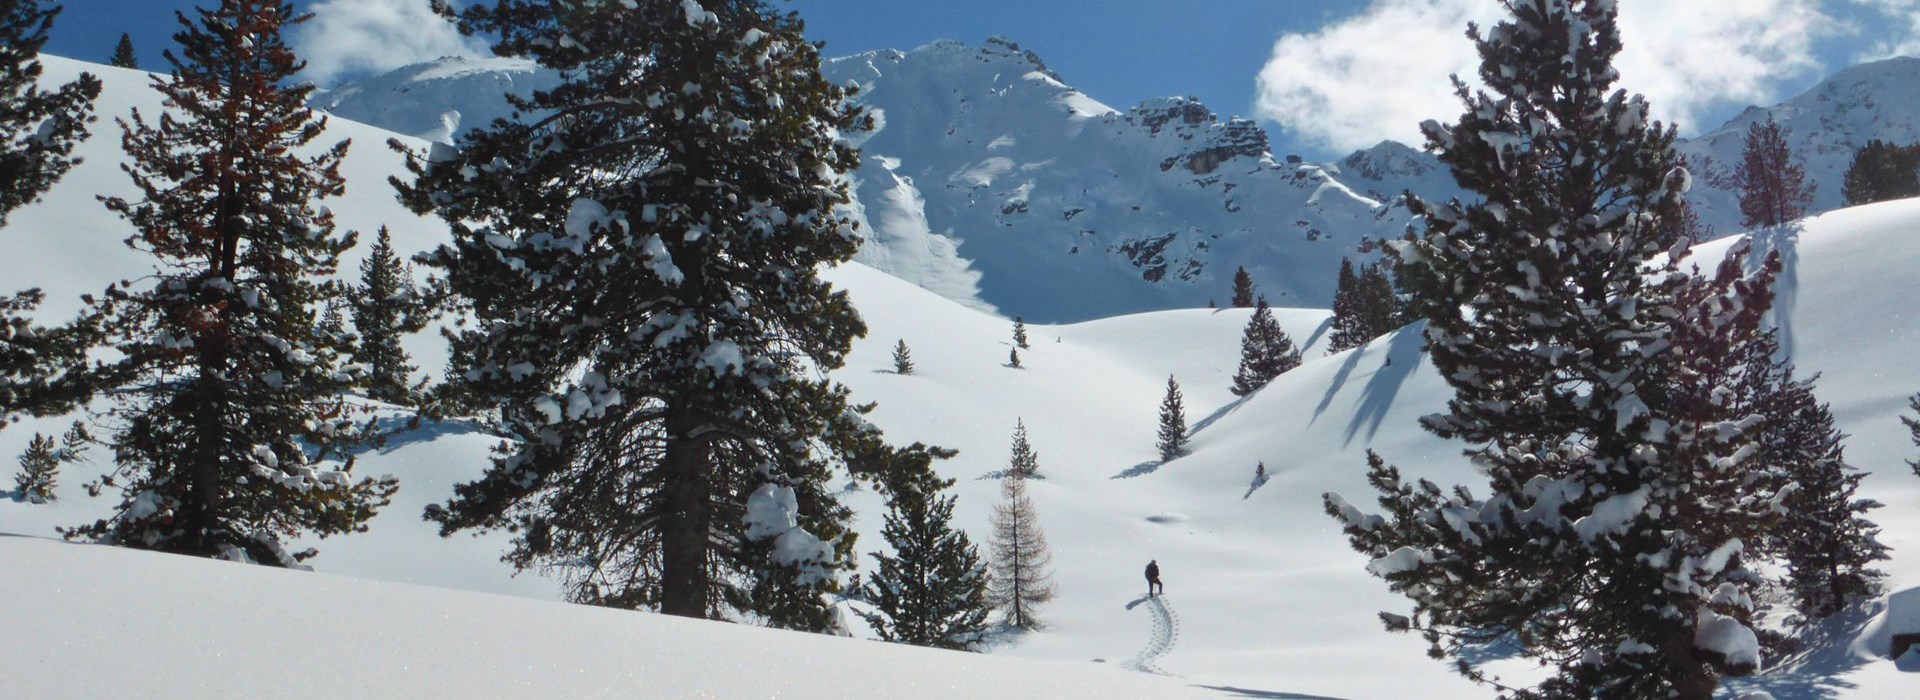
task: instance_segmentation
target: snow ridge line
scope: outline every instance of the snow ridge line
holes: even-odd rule
[[[1179,622],[1177,614],[1166,604],[1164,594],[1157,596],[1151,596],[1147,599],[1148,607],[1154,618],[1154,626],[1147,645],[1134,657],[1122,663],[1122,667],[1135,671],[1160,675],[1171,675],[1156,666],[1154,662],[1171,651],[1177,641],[1179,630]]]

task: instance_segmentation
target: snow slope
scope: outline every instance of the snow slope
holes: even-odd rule
[[[1052,547],[1059,597],[1042,611],[1048,630],[1005,637],[966,679],[1003,674],[1000,657],[1058,661],[1037,674],[1095,673],[1062,695],[1091,695],[1108,672],[1128,661],[1231,696],[1479,698],[1489,695],[1426,657],[1419,639],[1382,632],[1374,613],[1407,608],[1366,571],[1320,506],[1320,493],[1335,490],[1367,506],[1363,452],[1373,447],[1412,475],[1447,483],[1476,483],[1457,446],[1424,435],[1414,419],[1443,407],[1449,393],[1421,356],[1418,329],[1406,329],[1352,351],[1323,357],[1328,314],[1314,309],[1276,309],[1278,320],[1305,350],[1306,363],[1244,400],[1228,393],[1248,309],[1158,311],[1065,325],[1030,324],[1022,370],[1006,367],[1011,323],[862,264],[829,272],[851,295],[872,330],[835,375],[861,400],[879,402],[872,419],[896,442],[923,441],[962,451],[939,468],[957,481],[957,522],[982,542],[998,483],[1016,418],[1025,420],[1045,478],[1028,488]],[[34,649],[35,666],[71,669],[84,664],[106,684],[130,681],[116,669],[91,670],[103,644],[139,665],[166,658],[155,646],[88,635],[79,623],[104,618],[131,640],[209,638],[260,661],[253,671],[315,683],[313,668],[348,669],[378,696],[424,687],[365,661],[348,643],[282,656],[258,632],[207,614],[201,598],[251,591],[230,605],[364,639],[423,673],[445,661],[424,651],[454,644],[473,653],[470,671],[491,690],[517,681],[476,671],[498,665],[585,695],[625,692],[654,675],[628,671],[656,649],[672,658],[752,658],[752,663],[698,666],[698,680],[662,674],[663,682],[767,682],[809,656],[822,668],[851,664],[897,683],[918,662],[837,650],[838,641],[739,629],[741,654],[698,653],[726,627],[248,568],[0,537],[0,596],[36,612],[26,635],[1,635],[0,660]],[[1917,454],[1898,421],[1906,396],[1920,389],[1909,350],[1920,344],[1920,303],[1909,273],[1920,254],[1920,199],[1834,212],[1764,238],[1787,255],[1779,317],[1802,371],[1823,373],[1819,389],[1849,433],[1849,459],[1869,472],[1863,492],[1889,505],[1873,513],[1896,556],[1885,567],[1892,591],[1920,589],[1920,483],[1901,462]],[[558,587],[537,572],[514,577],[496,559],[505,547],[498,536],[438,538],[418,513],[483,468],[489,437],[455,422],[411,433],[361,458],[361,470],[400,476],[400,496],[367,533],[320,542],[319,572],[553,599]],[[126,188],[108,137],[86,145],[89,161],[0,235],[0,287],[48,285],[62,315],[75,306],[72,297],[142,268],[119,243],[127,231],[91,198]],[[1759,681],[1782,698],[1907,698],[1916,679],[1883,659],[1889,633],[1876,600],[1829,622],[1806,655]],[[425,248],[445,231],[400,209],[380,182],[399,167],[378,130],[336,119],[331,133],[356,137],[349,195],[333,207],[356,228],[390,222],[404,248]],[[78,487],[105,457],[63,474],[60,503],[36,507],[0,499],[0,532],[41,536],[104,513],[110,501],[86,498]],[[1161,465],[1153,447],[1158,405],[1169,374],[1183,385],[1192,437],[1191,454]],[[1179,629],[1167,645],[1145,600],[1141,567],[1158,558]],[[88,67],[106,75],[106,115],[152,103],[139,74]],[[881,502],[871,491],[851,490],[861,553],[880,549]],[[100,599],[148,588],[180,609],[138,614]],[[56,432],[62,422],[44,419],[0,431],[0,456],[17,455],[33,431]],[[572,666],[546,648],[571,649],[575,636],[590,648],[638,650]],[[917,371],[904,377],[890,372],[896,339],[912,347]],[[182,683],[242,682],[211,670],[179,677]],[[746,685],[741,695],[806,694],[779,686]],[[81,64],[50,59],[51,79],[71,75]],[[1125,696],[1164,695],[1161,684],[1110,692]],[[529,642],[496,649],[492,634],[523,635]],[[899,687],[859,686],[866,695],[899,696]],[[437,645],[402,645],[415,631]],[[414,348],[432,351],[434,338],[423,333]],[[1255,464],[1264,462],[1269,479],[1254,481]]]

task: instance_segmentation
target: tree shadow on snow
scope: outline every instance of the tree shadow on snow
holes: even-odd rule
[[[1337,697],[1294,693],[1279,691],[1269,691],[1226,686],[1196,685],[1195,687],[1222,692],[1232,697],[1253,698],[1276,700],[1344,700]]]
[[[411,415],[383,415],[375,418],[372,429],[383,437],[377,442],[354,451],[357,455],[375,451],[385,455],[411,444],[431,442],[442,437],[473,434],[488,435],[492,434],[481,421],[470,419],[431,420]]]
[[[1249,499],[1252,494],[1267,483],[1270,479],[1270,476],[1263,475],[1254,478],[1243,496],[1243,500]]]
[[[1798,248],[1803,227],[1798,221],[1780,226],[1757,230],[1751,233],[1753,248],[1745,263],[1744,269],[1750,272],[1758,269],[1769,253],[1779,253],[1781,269],[1773,284],[1774,302],[1767,316],[1778,330],[1781,354],[1792,357],[1795,349],[1794,336],[1795,326],[1793,316],[1799,291],[1798,276],[1799,255]],[[1707,274],[1720,260],[1698,260],[1698,264]]]
[[[1306,340],[1298,345],[1303,354],[1308,350],[1314,347],[1316,342],[1322,338],[1329,332],[1333,325],[1333,321],[1332,317],[1328,317],[1310,334]]]
[[[1236,411],[1252,397],[1253,393],[1247,396],[1238,398],[1224,405],[1204,418],[1194,423],[1187,433],[1190,438],[1211,425],[1218,420]]]
[[[1793,637],[1801,643],[1803,650],[1778,660],[1769,660],[1769,668],[1753,676],[1727,679],[1723,685],[1737,693],[1760,690],[1770,693],[1778,700],[1822,700],[1852,696],[1858,685],[1846,681],[1843,677],[1864,665],[1878,661],[1892,663],[1885,657],[1890,653],[1891,633],[1881,616],[1887,609],[1887,597],[1855,603],[1827,618],[1798,631]]]
[[[1371,377],[1362,391],[1359,404],[1346,431],[1346,444],[1350,444],[1357,433],[1364,427],[1366,431],[1366,440],[1371,441],[1396,398],[1399,390],[1406,380],[1418,367],[1422,359],[1425,323],[1421,322],[1401,328],[1387,338],[1386,361]]]
[[[1159,468],[1167,462],[1164,461],[1154,460],[1141,463],[1133,466],[1109,478],[1112,479],[1120,479],[1133,478],[1150,474],[1155,472]]]

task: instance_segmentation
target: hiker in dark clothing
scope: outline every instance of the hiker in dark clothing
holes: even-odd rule
[[[1149,597],[1154,596],[1156,592],[1163,593],[1164,589],[1159,576],[1159,568],[1156,561],[1150,561],[1145,570],[1145,574],[1149,587]]]

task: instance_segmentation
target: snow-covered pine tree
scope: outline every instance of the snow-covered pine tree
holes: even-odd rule
[[[1366,514],[1335,493],[1325,503],[1356,549],[1373,558],[1367,568],[1415,604],[1411,616],[1382,613],[1390,630],[1422,632],[1436,657],[1453,656],[1462,675],[1480,682],[1499,682],[1464,657],[1472,646],[1501,640],[1551,673],[1531,688],[1502,687],[1508,697],[1710,698],[1722,674],[1751,671],[1760,659],[1749,620],[1757,577],[1743,569],[1741,552],[1769,523],[1768,494],[1752,492],[1752,420],[1720,404],[1714,385],[1769,306],[1773,258],[1748,276],[1740,248],[1707,279],[1680,269],[1688,250],[1661,246],[1690,181],[1672,153],[1673,131],[1647,121],[1647,102],[1611,88],[1620,44],[1614,3],[1597,0],[1512,0],[1510,17],[1488,30],[1471,27],[1486,91],[1456,85],[1466,107],[1457,125],[1422,124],[1429,144],[1463,187],[1482,195],[1476,203],[1409,202],[1427,228],[1389,246],[1418,318],[1425,319],[1432,360],[1456,393],[1447,412],[1422,419],[1427,430],[1474,446],[1466,453],[1488,481],[1489,496],[1405,479],[1377,455],[1369,454],[1369,476],[1387,516]]]
[[[1036,478],[1038,474],[1037,455],[1031,445],[1023,419],[1017,419],[1016,428],[1011,439],[1010,455],[1006,475],[1022,478]]]
[[[1372,337],[1366,335],[1358,309],[1359,278],[1350,258],[1343,257],[1337,278],[1332,305],[1332,328],[1328,336],[1328,354],[1334,354],[1366,343]]]
[[[129,34],[123,33],[116,44],[110,59],[110,65],[122,68],[139,69],[135,48]]]
[[[902,375],[913,374],[914,364],[912,360],[910,351],[903,338],[896,343],[892,356],[896,373]]]
[[[115,284],[97,304],[129,378],[116,392],[117,403],[106,415],[117,467],[102,483],[119,486],[123,497],[113,516],[68,532],[126,546],[291,566],[315,552],[285,552],[283,537],[359,532],[396,489],[394,478],[356,479],[343,449],[356,445],[361,433],[346,415],[341,393],[349,387],[335,348],[314,332],[315,308],[342,291],[327,280],[356,236],[336,234],[331,216],[314,203],[344,192],[339,166],[349,144],[343,141],[308,158],[294,153],[319,136],[326,123],[304,104],[313,87],[292,78],[303,66],[283,40],[283,27],[303,21],[284,0],[224,0],[211,9],[196,9],[197,21],[180,14],[179,54],[168,51],[172,77],[154,80],[171,109],[152,124],[137,111],[123,125],[128,172],[142,197],[102,199],[136,229],[127,245],[152,257],[157,271],[152,285]]]
[[[964,532],[951,526],[955,496],[941,494],[954,483],[923,469],[920,474],[891,483],[882,533],[894,552],[871,552],[878,565],[862,593],[875,612],[862,614],[880,639],[928,647],[964,650],[972,649],[984,638],[990,609],[986,599],[988,572],[977,549]]]
[[[1738,193],[1743,226],[1773,227],[1801,218],[1811,204],[1815,188],[1813,183],[1806,180],[1803,166],[1792,154],[1787,139],[1790,130],[1774,121],[1770,115],[1768,120],[1750,125],[1744,144],[1741,162],[1731,176],[1730,183]]]
[[[1028,349],[1030,346],[1025,324],[1022,317],[1016,317],[1013,324],[1012,337],[1015,346],[1020,349]]]
[[[360,266],[361,281],[349,296],[357,339],[352,348],[352,361],[367,368],[366,387],[369,398],[402,405],[413,405],[417,398],[410,381],[414,368],[402,343],[405,336],[421,330],[429,320],[426,305],[414,283],[411,268],[393,251],[389,229],[382,227],[367,257]]]
[[[1233,281],[1230,306],[1234,308],[1249,308],[1254,306],[1256,293],[1254,285],[1249,274],[1243,266],[1237,268]]]
[[[1184,448],[1187,440],[1183,398],[1180,388],[1175,378],[1170,374],[1167,386],[1167,390],[1160,408],[1156,447],[1163,462],[1173,460],[1184,454]]]
[[[62,6],[40,0],[10,0],[0,3],[0,228],[4,228],[11,211],[37,200],[79,159],[72,156],[73,147],[88,136],[88,125],[93,121],[92,102],[100,90],[100,82],[89,73],[53,90],[42,90],[37,82],[44,69],[37,57]],[[90,392],[88,373],[68,371],[84,365],[91,329],[83,323],[51,328],[35,325],[28,320],[44,296],[39,290],[0,290],[0,430],[23,414],[41,415],[65,412],[83,401]]]
[[[1033,504],[1026,494],[1027,479],[1009,473],[1001,479],[1003,502],[996,505],[991,520],[993,536],[990,542],[991,558],[987,602],[993,609],[1001,611],[1007,624],[1020,629],[1041,629],[1044,625],[1036,613],[1039,607],[1052,599],[1056,591],[1051,579],[1051,556]]]
[[[1242,356],[1230,390],[1236,396],[1246,396],[1263,387],[1277,376],[1300,365],[1300,356],[1291,339],[1277,323],[1263,295],[1257,301],[1255,311],[1244,330],[1242,341]]]
[[[406,204],[449,221],[455,240],[429,257],[478,327],[455,343],[460,380],[473,395],[499,407],[505,441],[488,471],[427,514],[447,534],[470,529],[510,531],[515,541],[506,559],[521,570],[564,563],[566,597],[576,602],[822,630],[829,615],[823,593],[833,589],[853,550],[846,509],[827,492],[828,477],[880,441],[840,386],[825,378],[866,330],[847,297],[818,276],[819,268],[851,259],[861,238],[837,208],[849,200],[843,175],[857,167],[857,153],[839,136],[869,124],[819,72],[819,57],[797,18],[756,0],[646,0],[586,3],[516,1],[437,6],[467,34],[494,37],[496,54],[530,58],[562,78],[555,88],[512,100],[523,117],[466,133],[452,155],[410,158],[415,181],[397,183]]]

